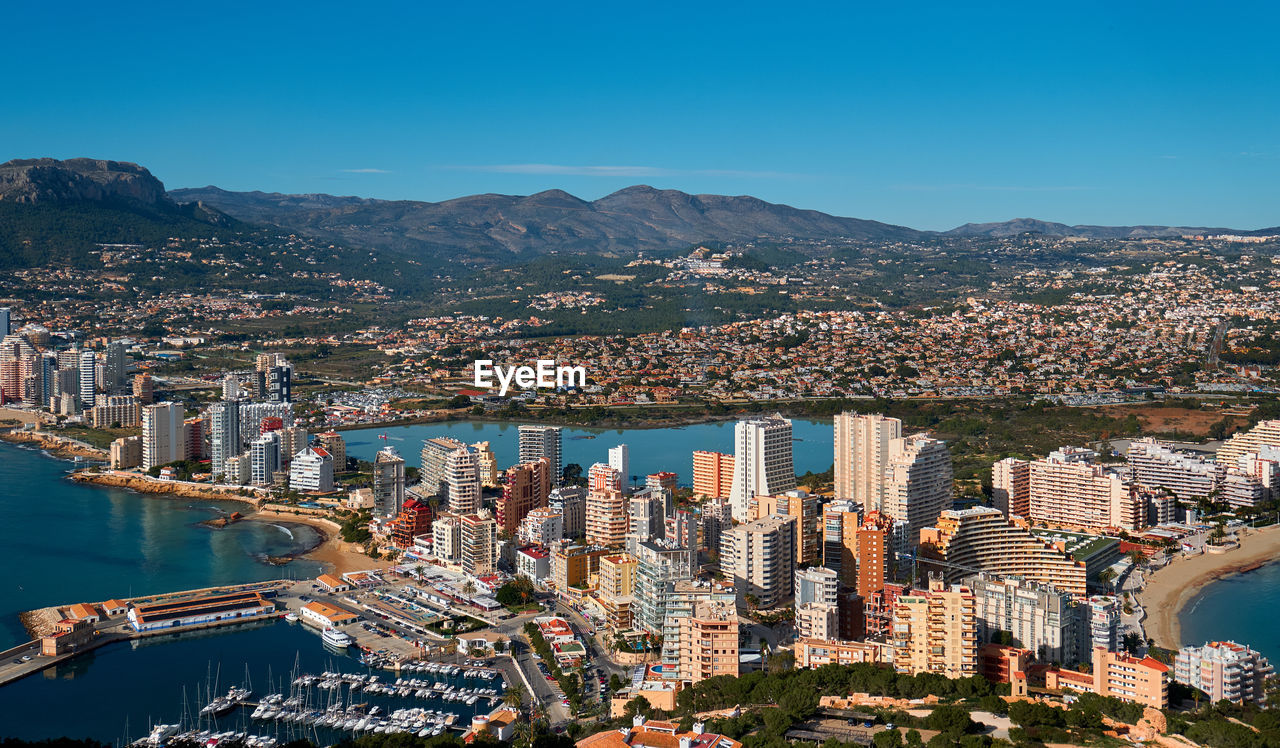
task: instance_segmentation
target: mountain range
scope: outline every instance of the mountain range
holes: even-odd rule
[[[1280,228],[1244,232],[1225,228],[1149,226],[1071,226],[1028,218],[996,223],[969,223],[946,232],[931,232],[864,219],[833,216],[745,196],[695,195],[641,185],[628,187],[591,202],[557,189],[526,196],[480,194],[439,202],[384,200],[326,195],[227,191],[214,186],[169,191],[145,168],[132,163],[103,160],[39,158],[0,163],[0,249],[17,246],[17,237],[3,235],[19,225],[40,236],[55,236],[59,212],[94,210],[93,225],[111,224],[109,212],[122,211],[137,236],[139,223],[182,223],[186,229],[240,226],[240,222],[277,227],[349,246],[448,260],[462,258],[483,263],[553,252],[615,254],[643,250],[678,250],[699,242],[775,239],[847,239],[878,242],[917,241],[938,237],[999,238],[1030,234],[1107,239],[1133,239],[1210,233],[1277,234]],[[105,235],[100,241],[128,240]]]

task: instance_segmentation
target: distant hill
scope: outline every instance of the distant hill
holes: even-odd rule
[[[1226,228],[1150,226],[1102,226],[1080,225],[1074,226],[1028,218],[1020,218],[1003,222],[991,223],[968,223],[943,233],[950,236],[1002,238],[1030,233],[1054,236],[1074,236],[1095,239],[1122,239],[1171,238],[1186,235],[1215,234],[1264,235],[1280,234],[1280,228],[1274,228],[1245,231]]]
[[[441,202],[389,201],[318,194],[300,195],[254,192],[229,192],[212,186],[198,189],[177,189],[169,194],[178,201],[198,200],[242,220],[273,225],[365,247],[499,261],[515,256],[543,254],[554,251],[584,253],[679,249],[698,242],[778,238],[847,238],[881,241],[911,240],[929,236],[928,232],[861,219],[838,217],[743,196],[697,195],[636,185],[590,202],[556,189],[527,196],[480,194]]]
[[[146,169],[133,163],[78,158],[64,161],[44,158],[8,161],[0,165],[0,268],[26,267],[58,262],[79,267],[89,262],[87,253],[98,243],[125,243],[161,241],[170,236],[208,236],[225,230],[234,231],[245,227],[241,222],[198,203],[179,205],[166,195],[163,184]]]

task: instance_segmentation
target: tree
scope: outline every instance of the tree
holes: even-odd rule
[[[925,728],[937,730],[955,738],[972,730],[975,725],[967,710],[955,705],[939,705],[925,719]]]
[[[525,688],[522,684],[516,683],[510,686],[503,694],[503,703],[518,712],[522,710],[526,700],[527,692]]]
[[[473,581],[469,579],[462,585],[462,590],[465,594],[469,596],[473,595],[476,591],[476,586]]]

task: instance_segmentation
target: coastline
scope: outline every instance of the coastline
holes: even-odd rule
[[[227,488],[176,481],[163,481],[150,479],[141,475],[114,471],[91,472],[82,470],[72,473],[70,477],[72,481],[127,489],[146,494],[166,494],[180,497],[241,502],[256,507],[262,497],[246,496]]]
[[[1218,579],[1240,573],[1246,573],[1276,559],[1280,554],[1280,525],[1249,531],[1239,537],[1240,547],[1223,554],[1203,554],[1176,560],[1147,576],[1145,588],[1136,596],[1146,615],[1144,629],[1147,637],[1153,639],[1158,646],[1176,650],[1182,646],[1180,616],[1183,609],[1200,590]]]
[[[105,461],[110,458],[109,452],[72,439],[41,431],[32,431],[8,428],[0,431],[0,440],[18,444],[35,445],[48,452],[56,458],[75,461],[76,458]]]
[[[344,542],[341,538],[339,524],[331,519],[302,513],[264,509],[247,515],[243,521],[290,523],[307,525],[319,531],[324,539],[314,547],[295,556],[319,562],[329,567],[332,574],[340,575],[348,572],[387,568],[394,564],[383,559],[374,559],[364,554],[357,544]]]

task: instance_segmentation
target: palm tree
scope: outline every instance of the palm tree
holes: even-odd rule
[[[469,579],[462,585],[462,590],[467,596],[473,595],[476,591],[476,585]]]
[[[519,720],[514,724],[513,744],[519,746],[531,745],[534,735],[534,727],[531,721],[524,720]]]
[[[425,570],[425,566],[422,564],[417,564],[414,568],[419,583],[421,583]]]
[[[1098,582],[1108,588],[1115,578],[1116,574],[1114,570],[1109,567],[1103,569],[1097,573],[1096,578]]]
[[[527,694],[525,687],[521,684],[517,683],[512,685],[504,692],[503,699],[503,703],[518,712],[523,708]]]

